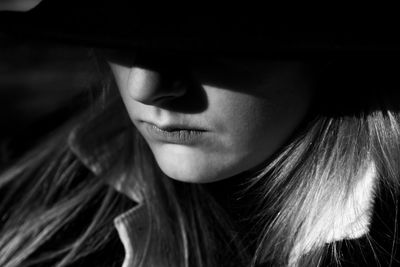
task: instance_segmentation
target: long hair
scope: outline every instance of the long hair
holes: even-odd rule
[[[357,183],[368,169],[372,168],[384,186],[394,190],[394,196],[398,185],[400,150],[400,119],[398,110],[390,103],[395,71],[374,73],[378,79],[361,82],[367,70],[358,62],[345,69],[343,64],[333,64],[322,73],[316,87],[319,93],[307,118],[285,145],[256,172],[246,174],[247,178],[235,193],[236,204],[247,210],[236,219],[220,205],[208,185],[182,183],[166,177],[158,167],[147,145],[131,124],[123,136],[124,149],[113,166],[99,176],[91,172],[77,159],[68,146],[69,133],[79,125],[84,125],[89,136],[102,129],[117,116],[124,116],[124,111],[108,103],[115,100],[112,89],[98,96],[99,105],[73,120],[11,167],[6,169],[0,176],[1,203],[0,248],[0,265],[5,267],[42,265],[48,263],[52,266],[68,266],[90,259],[101,250],[107,255],[108,262],[99,260],[98,266],[121,266],[122,260],[108,250],[118,246],[118,239],[111,220],[133,205],[104,182],[111,176],[123,176],[131,179],[142,195],[151,223],[146,243],[136,247],[135,262],[138,267],[161,261],[166,266],[254,266],[264,263],[280,266],[318,266],[327,252],[325,244],[330,225],[325,223],[348,201]],[[111,79],[106,79],[105,87],[115,87]],[[117,106],[123,106],[117,96]],[[110,78],[109,72],[103,74]]]

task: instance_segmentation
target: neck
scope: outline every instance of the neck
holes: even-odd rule
[[[228,214],[232,215],[236,209],[240,208],[243,201],[246,197],[243,192],[249,181],[249,179],[255,176],[257,172],[261,170],[264,166],[264,164],[261,164],[253,168],[240,173],[234,176],[210,183],[204,185],[207,190],[216,200]]]
[[[236,231],[241,238],[249,253],[250,253],[255,251],[255,247],[256,233],[252,234],[253,223],[250,219],[252,218],[252,211],[255,201],[254,196],[248,192],[244,191],[248,183],[250,178],[254,177],[264,166],[261,165],[226,179],[204,185],[207,190],[214,198],[220,206],[226,213],[229,217],[234,226]]]

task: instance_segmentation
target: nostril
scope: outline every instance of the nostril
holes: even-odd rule
[[[187,84],[181,80],[176,80],[172,85],[171,91],[172,90],[174,96],[178,97],[182,96],[186,93],[187,89]]]
[[[156,71],[143,68],[136,67],[131,69],[129,80],[129,93],[131,98],[148,105],[157,104],[161,104],[161,102],[172,101],[173,99],[181,97],[185,95],[187,90],[188,84],[184,79],[183,75],[177,75],[176,73]]]
[[[175,80],[171,82],[165,82],[160,84],[162,92],[156,95],[154,99],[153,100],[154,103],[158,103],[158,104],[162,102],[165,103],[165,102],[174,100],[181,97],[185,95],[187,91],[187,86],[183,81],[179,80]]]

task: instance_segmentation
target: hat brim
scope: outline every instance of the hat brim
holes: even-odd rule
[[[392,25],[388,22],[382,23],[371,28],[369,24],[353,25],[346,22],[339,24],[335,22],[315,24],[305,23],[298,23],[294,25],[289,22],[283,25],[271,24],[261,18],[245,20],[228,19],[223,20],[212,16],[202,20],[197,17],[186,20],[165,19],[162,15],[158,20],[146,21],[144,15],[118,20],[108,20],[104,21],[100,18],[105,14],[90,13],[91,17],[84,16],[71,18],[65,17],[56,18],[56,14],[49,17],[37,12],[24,12],[2,11],[0,15],[0,30],[18,38],[33,40],[60,42],[66,44],[101,48],[124,49],[138,48],[162,50],[181,53],[210,54],[218,54],[242,56],[273,57],[292,57],[378,55],[389,56],[400,55],[400,40],[392,34],[397,26],[386,27],[383,32],[382,28],[386,25]],[[110,18],[116,18],[114,13]]]

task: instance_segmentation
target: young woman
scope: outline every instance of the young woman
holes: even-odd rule
[[[63,126],[43,143],[1,174],[0,183],[1,195],[0,266],[321,266],[336,265],[363,266],[370,264],[388,266],[397,262],[397,206],[400,147],[400,122],[397,98],[397,62],[390,57],[381,55],[377,45],[367,56],[343,57],[349,49],[322,56],[316,46],[300,49],[304,43],[289,46],[278,42],[272,45],[270,39],[244,31],[247,21],[228,28],[260,41],[252,48],[240,41],[228,46],[230,34],[221,34],[220,39],[192,40],[190,34],[206,32],[215,39],[225,18],[209,16],[217,30],[207,27],[210,21],[190,25],[192,31],[185,35],[186,25],[160,19],[165,25],[153,35],[146,32],[163,24],[155,22],[135,28],[139,41],[125,33],[127,17],[121,15],[120,28],[111,28],[96,18],[106,15],[115,18],[127,11],[128,1],[92,3],[86,0],[78,6],[68,1],[47,0],[17,23],[29,29],[13,25],[11,31],[26,36],[33,28],[39,37],[53,38],[93,46],[103,85],[95,103]],[[179,36],[186,38],[166,40],[165,36]],[[61,10],[76,19],[61,16]],[[54,24],[43,24],[50,18],[54,19]],[[139,18],[149,16],[135,12]],[[71,32],[72,25],[81,26]]]

